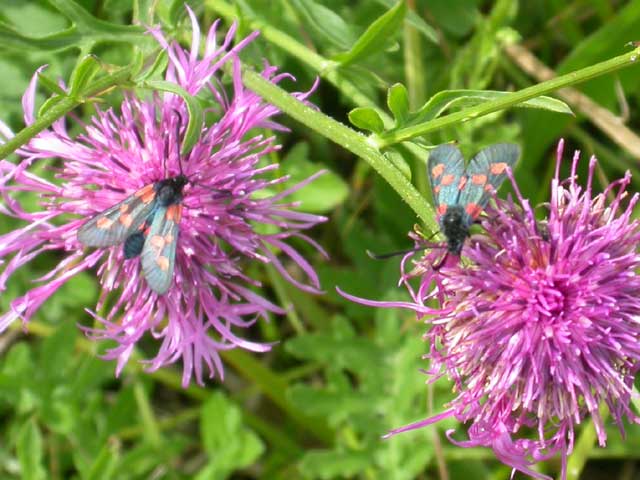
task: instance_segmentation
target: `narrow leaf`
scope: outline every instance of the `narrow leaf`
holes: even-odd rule
[[[202,109],[197,99],[191,95],[180,86],[172,82],[156,80],[152,81],[143,82],[141,86],[157,90],[169,92],[178,95],[185,101],[189,114],[189,119],[188,124],[182,144],[181,151],[181,155],[186,155],[199,140],[204,118]]]
[[[425,22],[422,17],[412,10],[408,10],[406,17],[406,21],[413,27],[423,34],[428,40],[435,44],[439,44],[438,36],[435,29]],[[391,8],[394,4],[393,0],[375,0],[378,4]]]
[[[75,96],[82,95],[82,93],[101,69],[101,65],[98,59],[93,55],[87,55],[78,63],[71,75],[69,83],[69,92],[70,96]]]
[[[388,89],[387,98],[387,104],[395,119],[396,123],[396,127],[400,126],[405,123],[409,115],[409,102],[407,89],[402,83],[396,83]]]
[[[348,52],[340,53],[333,58],[343,66],[351,64],[374,53],[381,51],[390,38],[400,27],[404,19],[407,9],[405,1],[401,0],[392,8],[373,22],[359,38]]]
[[[292,0],[298,11],[303,17],[307,25],[316,33],[333,44],[336,47],[342,49],[348,48],[355,40],[355,36],[350,26],[343,20],[341,16],[319,3],[312,0]]]
[[[43,447],[42,442],[42,435],[37,425],[34,420],[30,419],[21,426],[18,436],[16,448],[18,458],[20,465],[21,478],[27,480],[39,480],[45,478],[42,462],[43,457],[42,452]]]
[[[511,94],[510,92],[483,90],[445,90],[436,94],[428,100],[425,104],[411,119],[412,124],[425,122],[433,119],[439,116],[445,111],[453,107],[462,108],[474,106],[489,101]],[[572,111],[566,103],[557,99],[545,96],[541,96],[513,105],[515,107],[545,109],[546,110],[573,115]]]

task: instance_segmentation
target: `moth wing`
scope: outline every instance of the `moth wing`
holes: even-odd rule
[[[78,231],[77,238],[83,244],[90,247],[108,247],[122,243],[143,224],[155,206],[155,192],[152,185],[148,185],[122,201],[88,220]]]
[[[179,230],[179,224],[182,206],[178,204],[174,204],[167,207],[160,207],[156,213],[146,238],[141,257],[142,270],[149,287],[160,295],[166,293],[172,283],[175,260],[176,248]]]
[[[440,208],[443,206],[457,205],[460,192],[460,181],[464,171],[464,159],[460,151],[457,147],[450,144],[442,144],[431,151],[428,161],[428,174],[431,184],[433,199],[435,204],[438,209],[438,214],[442,215],[447,208]]]
[[[465,172],[466,181],[460,196],[460,204],[465,208],[465,212],[474,220],[478,217],[490,198],[493,191],[499,188],[507,176],[507,167],[513,167],[517,161],[520,154],[519,145],[504,143],[489,146],[480,151],[470,162]]]

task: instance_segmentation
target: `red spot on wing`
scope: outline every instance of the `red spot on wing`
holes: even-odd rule
[[[473,174],[471,178],[472,183],[475,185],[481,186],[486,184],[487,180],[487,175],[483,174]]]
[[[484,187],[484,191],[489,192],[493,192],[494,189],[492,185],[490,184],[486,184]]]
[[[438,217],[439,217],[445,214],[447,210],[448,206],[445,204],[440,204],[437,208],[437,213]]]
[[[161,270],[166,272],[169,268],[170,263],[168,258],[163,256],[159,256],[156,260],[157,265],[158,265]]]
[[[106,217],[99,217],[96,222],[96,226],[100,229],[105,229],[105,230],[109,229],[112,225],[114,221]]]
[[[440,190],[440,185],[436,185],[433,189],[434,194],[439,194]]]
[[[125,203],[121,205],[119,209],[121,213],[127,213],[129,209],[129,205]]]
[[[153,184],[149,184],[135,192],[134,196],[139,198],[144,196],[150,192],[153,191]]]
[[[441,163],[436,165],[432,168],[431,173],[433,179],[437,179],[439,177],[443,174],[445,170],[445,165]]]
[[[167,208],[166,215],[166,219],[172,221],[178,224],[181,220],[182,212],[182,205],[178,204],[176,205],[171,205]]]
[[[447,186],[452,184],[455,179],[455,175],[451,174],[447,174],[442,176],[441,185]]]
[[[120,223],[127,228],[129,228],[133,222],[133,217],[129,214],[120,214],[119,221]]]
[[[474,219],[478,217],[482,211],[482,209],[478,204],[472,203],[466,204],[465,211]]]
[[[504,173],[508,165],[504,162],[495,162],[497,163],[492,163],[490,166],[490,170],[491,174],[495,175],[499,175]]]
[[[159,235],[155,235],[150,238],[150,242],[153,247],[159,251],[164,247],[165,243],[165,241],[163,237]]]
[[[458,186],[458,190],[463,190],[465,186],[467,181],[467,177],[465,176],[461,176]]]

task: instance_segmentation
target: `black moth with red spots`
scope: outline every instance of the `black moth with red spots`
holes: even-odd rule
[[[447,253],[460,256],[465,240],[469,235],[469,228],[479,216],[494,191],[498,189],[506,177],[507,166],[512,168],[521,153],[518,145],[504,143],[492,145],[483,149],[473,158],[465,170],[463,155],[456,146],[449,144],[440,145],[431,152],[428,161],[428,174],[431,182],[432,194],[440,227],[447,240]]]
[[[79,229],[77,237],[80,242],[89,247],[108,247],[124,243],[123,247],[125,258],[130,259],[140,255],[143,273],[150,289],[161,295],[169,289],[173,276],[177,240],[182,212],[182,192],[188,181],[187,177],[181,174],[146,186],[112,207],[94,216]]]

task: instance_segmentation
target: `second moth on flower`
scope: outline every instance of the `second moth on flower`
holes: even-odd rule
[[[514,144],[503,143],[491,145],[482,150],[473,158],[465,169],[463,155],[456,146],[449,144],[440,145],[431,152],[428,162],[428,170],[434,204],[436,208],[438,223],[447,240],[447,252],[440,262],[444,263],[449,254],[459,257],[465,240],[469,235],[469,229],[485,207],[493,192],[499,188],[507,176],[507,169],[514,166],[520,154],[520,148]]]

